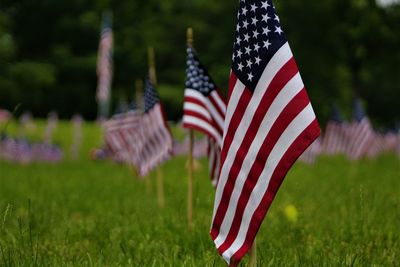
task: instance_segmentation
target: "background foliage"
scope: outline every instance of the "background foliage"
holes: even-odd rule
[[[195,45],[202,60],[222,89],[227,88],[230,65],[232,43],[236,20],[237,1],[175,0],[156,1],[152,0],[68,0],[1,0],[0,5],[0,106],[11,109],[20,102],[25,110],[31,110],[35,116],[44,116],[51,110],[57,110],[62,117],[69,118],[74,112],[80,112],[88,119],[95,118],[97,109],[95,100],[96,78],[95,69],[102,11],[110,9],[114,15],[115,55],[115,77],[113,87],[113,101],[114,107],[120,98],[133,99],[135,79],[144,77],[146,73],[146,49],[150,44],[156,48],[160,89],[170,119],[179,119],[184,86],[185,68],[185,31],[188,26],[193,26],[195,33]],[[275,0],[276,5],[313,103],[321,121],[328,119],[331,101],[336,101],[349,114],[351,99],[354,94],[360,95],[365,101],[367,111],[378,126],[392,126],[400,120],[398,107],[400,77],[398,63],[400,59],[400,36],[398,32],[400,24],[400,5],[395,5],[385,8],[377,5],[374,0],[331,0],[317,1]]]

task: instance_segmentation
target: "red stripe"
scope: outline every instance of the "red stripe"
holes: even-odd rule
[[[266,214],[272,202],[288,171],[298,158],[308,146],[312,144],[314,140],[320,135],[320,129],[317,121],[315,119],[293,143],[286,152],[278,164],[272,176],[265,195],[252,217],[245,241],[242,247],[232,256],[232,260],[236,261],[240,261],[250,248],[254,241],[255,237]]]
[[[231,73],[229,83],[228,94],[228,98],[226,103],[229,103],[231,95],[236,84],[238,80],[236,76],[232,70],[231,69]]]
[[[207,110],[208,110],[207,106],[204,103],[200,98],[196,98],[188,96],[185,96],[184,99],[184,103],[188,102],[189,103],[193,103],[198,105],[202,107]]]
[[[222,149],[221,156],[221,166],[223,166],[224,162],[225,162],[228,150],[228,149],[231,145],[235,133],[244,115],[246,109],[251,99],[252,95],[251,91],[247,89],[245,89],[240,97],[238,106],[236,107],[231,119],[230,123],[227,129],[225,129],[226,131],[223,147],[228,148],[226,149]]]
[[[225,111],[221,109],[219,105],[212,94],[211,93],[208,97],[209,100],[220,116],[223,118],[225,117]],[[222,99],[218,96],[216,97],[219,97],[221,101]]]
[[[222,138],[223,133],[223,129],[219,126],[215,120],[210,120],[203,115],[194,111],[188,110],[184,110],[184,116],[187,117],[192,117],[196,119],[202,120],[202,121],[210,126],[210,127],[215,129],[218,134]],[[199,125],[193,124],[189,122],[185,122],[185,120],[184,119],[183,126],[185,128],[195,128],[196,126],[200,127]],[[211,133],[207,131],[205,132],[201,130],[200,131],[208,135],[211,135],[212,138],[215,139],[211,134]],[[195,129],[198,130],[200,129]]]
[[[283,133],[288,126],[309,103],[306,92],[304,89],[293,98],[283,110],[273,125],[270,131],[266,137],[263,143],[260,147],[255,161],[247,177],[239,199],[234,218],[231,225],[232,225],[226,240],[218,249],[221,254],[230,247],[236,238],[241,225],[242,220],[246,205],[247,205],[251,194],[259,179],[264,179],[260,176],[263,170],[272,150]]]
[[[269,86],[266,90],[254,115],[248,129],[244,129],[246,133],[242,143],[241,143],[229,173],[227,182],[223,191],[223,194],[216,213],[212,229],[212,237],[217,236],[220,230],[221,224],[224,218],[229,205],[230,198],[236,181],[237,176],[241,169],[243,162],[254,139],[265,115],[278,94],[282,89],[298,72],[296,64],[292,57],[278,72],[272,80]],[[238,127],[238,125],[228,126],[228,133],[225,138],[228,144],[224,144],[222,151],[223,157],[222,156],[223,161],[221,166],[223,166],[225,162],[227,151],[228,151],[233,139],[234,133]],[[238,107],[243,105],[239,102]],[[242,117],[244,112],[239,115]],[[235,124],[240,122],[234,121]]]

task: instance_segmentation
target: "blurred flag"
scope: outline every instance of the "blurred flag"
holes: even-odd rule
[[[106,13],[103,17],[101,36],[100,38],[98,54],[97,69],[98,82],[97,91],[97,95],[96,97],[99,104],[99,110],[103,113],[108,113],[105,106],[108,106],[110,95],[111,86],[113,73],[113,35],[111,25],[111,13]],[[98,114],[105,117],[109,114]]]
[[[348,138],[349,142],[347,148],[347,155],[349,159],[354,160],[359,159],[365,155],[369,147],[372,143],[375,137],[375,134],[373,129],[368,118],[365,114],[360,99],[356,98],[353,104],[353,121],[350,125],[348,131]]]
[[[58,124],[58,114],[54,112],[50,112],[48,115],[47,122],[47,124],[44,135],[44,142],[47,144],[52,144],[53,140],[53,134]]]
[[[228,263],[235,264],[240,261],[252,245],[259,228],[286,174],[299,156],[320,135],[320,129],[290,48],[271,0],[263,1],[249,1],[241,0],[234,47],[227,112],[225,117],[224,138],[221,155],[221,169],[215,199],[211,235],[219,252]]]
[[[333,155],[341,153],[345,153],[348,143],[347,134],[348,124],[344,121],[340,111],[337,105],[334,105],[333,107],[331,119],[328,121],[323,139],[322,148],[324,153],[329,155]]]
[[[112,157],[115,161],[120,162],[131,162],[130,157],[131,159],[132,150],[131,146],[135,146],[137,144],[137,140],[138,130],[140,126],[141,114],[135,109],[131,109],[130,111],[123,113],[119,113],[115,114],[112,118],[104,123],[103,126],[105,133],[105,142],[107,150],[110,151]]]
[[[396,133],[392,132],[389,132],[385,133],[375,133],[370,144],[367,148],[366,152],[366,156],[371,159],[373,159],[380,155],[384,153],[392,153],[396,151],[397,143],[398,142]]]
[[[300,160],[308,164],[314,164],[316,160],[316,157],[321,154],[322,149],[322,145],[321,138],[317,138],[304,152],[300,157],[299,160]]]
[[[144,95],[144,99],[145,103],[144,108],[144,113],[141,117],[139,126],[139,134],[132,144],[135,148],[134,153],[131,159],[140,176],[146,176],[149,172],[168,159],[172,155],[173,141],[169,128],[167,124],[162,105],[161,104],[157,93],[153,85],[149,79],[147,79]]]
[[[208,138],[209,147],[208,152],[210,176],[213,184],[216,185],[219,171],[220,152],[222,144],[222,140],[224,121],[226,110],[226,103],[213,80],[199,60],[193,48],[190,45],[187,49],[187,56],[186,85],[184,103],[183,127],[193,129],[204,133]]]

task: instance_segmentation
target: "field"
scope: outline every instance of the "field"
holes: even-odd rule
[[[206,160],[201,160],[201,169],[196,172],[194,195],[194,231],[188,231],[186,215],[187,177],[185,167],[186,158],[175,158],[162,166],[165,183],[165,209],[157,206],[156,182],[154,173],[145,180],[139,180],[129,168],[109,162],[93,161],[89,159],[89,149],[101,144],[100,128],[93,124],[84,124],[84,143],[79,161],[69,160],[68,156],[72,127],[66,122],[60,124],[55,134],[55,141],[63,146],[66,152],[66,160],[59,165],[37,164],[22,166],[0,161],[0,266],[227,266],[217,254],[208,233],[211,218],[214,192],[207,175]],[[257,238],[258,266],[400,266],[400,161],[395,155],[385,155],[376,160],[351,163],[341,157],[319,159],[316,165],[311,166],[298,162],[287,176],[265,220]],[[39,121],[36,133],[29,133],[32,139],[39,139],[44,123]],[[174,133],[181,137],[183,133],[174,128]],[[16,133],[16,126],[11,124],[10,131]],[[246,265],[247,257],[242,265]]]

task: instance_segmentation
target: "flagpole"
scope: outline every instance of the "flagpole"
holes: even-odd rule
[[[249,253],[249,257],[250,257],[248,266],[251,267],[256,267],[257,265],[257,248],[256,239],[254,239],[254,241]]]
[[[161,167],[162,166],[158,166],[156,171],[157,181],[157,194],[158,204],[160,208],[164,208],[165,205],[164,188],[163,173]],[[148,47],[148,56],[149,76],[150,80],[154,86],[157,86],[156,65],[155,64],[155,52],[153,47]]]
[[[193,230],[193,149],[194,133],[192,129],[189,129],[189,142],[188,163],[188,210],[187,210],[189,230]],[[193,45],[193,29],[189,27],[187,30],[187,44],[191,46]]]
[[[136,93],[135,100],[137,108],[137,110],[141,115],[143,111],[144,112],[143,92],[143,81],[140,79],[136,79],[135,83],[135,87]],[[149,195],[151,192],[151,183],[150,179],[146,178],[143,180],[145,180],[146,190]],[[129,164],[133,172],[134,168],[132,163],[131,163]]]

